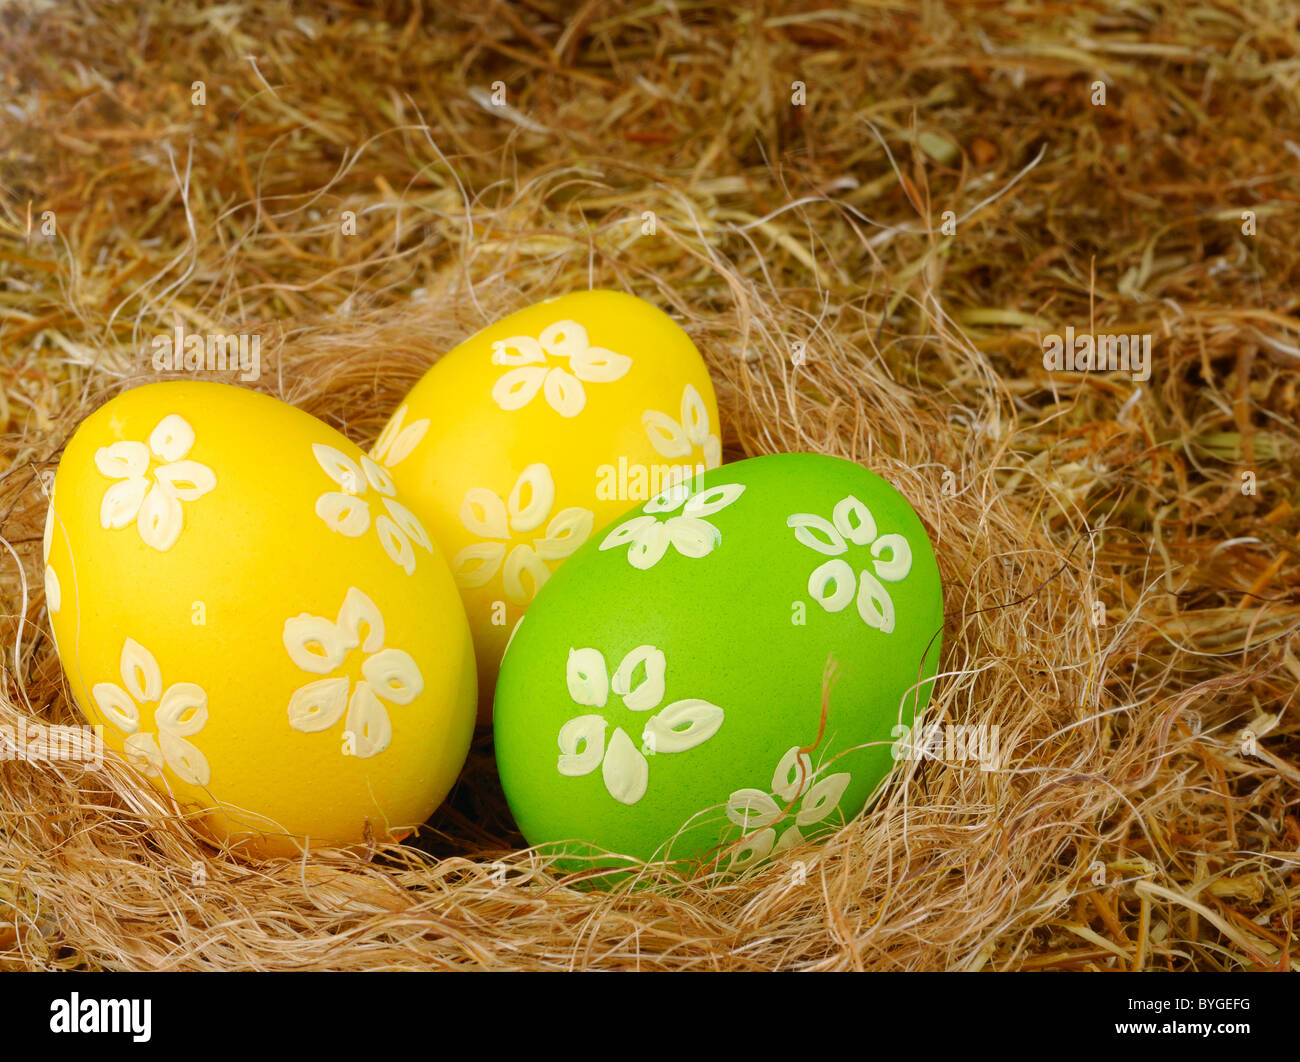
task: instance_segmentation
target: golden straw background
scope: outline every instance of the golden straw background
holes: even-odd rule
[[[816,4],[568,3],[301,6],[164,4],[14,4],[0,12],[0,725],[77,722],[48,633],[41,574],[42,483],[82,416],[121,389],[154,379],[148,339],[171,328],[263,336],[261,388],[326,419],[365,447],[431,361],[492,319],[549,296],[597,285],[629,290],[672,312],[702,349],[719,392],[726,459],[803,449],[849,456],[895,481],[923,517],[940,559],[947,617],[934,720],[1001,727],[1001,769],[931,760],[899,763],[876,807],[831,838],[739,880],[647,877],[639,888],[604,894],[565,885],[515,834],[483,735],[451,800],[411,845],[257,865],[215,851],[127,766],[0,761],[0,967],[122,969],[1300,969],[1295,932],[1300,890],[1300,269],[1300,28],[1292,3],[1037,4],[862,2],[831,11]],[[1064,328],[1154,335],[1152,378],[1045,372],[1041,341]]]

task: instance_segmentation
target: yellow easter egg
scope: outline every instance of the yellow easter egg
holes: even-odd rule
[[[722,461],[716,400],[706,367],[689,336],[661,310],[622,292],[595,290],[550,299],[502,319],[452,349],[426,373],[388,423],[370,454],[389,474],[450,559],[473,633],[479,673],[480,721],[487,721],[500,659],[516,623],[559,563],[635,502],[647,500],[673,484],[717,466]]]
[[[231,386],[201,382],[163,382],[126,391],[86,418],[67,445],[57,470],[45,537],[47,603],[57,647],[72,693],[90,723],[102,725],[105,745],[122,753],[179,802],[208,810],[201,818],[215,834],[254,854],[292,854],[302,848],[394,839],[422,823],[445,797],[463,764],[472,734],[476,696],[471,635],[448,564],[387,474],[337,431],[308,414],[266,395]]]

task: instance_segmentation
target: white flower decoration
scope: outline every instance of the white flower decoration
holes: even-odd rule
[[[164,690],[159,666],[151,652],[129,637],[124,642],[120,660],[120,671],[125,689],[113,683],[99,683],[92,688],[92,695],[101,712],[126,737],[124,748],[129,758],[151,777],[160,776],[164,765],[183,781],[194,786],[207,786],[210,780],[209,764],[198,748],[186,739],[199,733],[208,721],[207,694],[195,683],[176,683]],[[140,704],[156,703],[153,720],[158,735],[141,731]]]
[[[545,328],[538,337],[515,336],[493,343],[492,364],[513,367],[498,379],[491,394],[501,409],[509,411],[525,407],[541,389],[548,404],[564,417],[575,417],[586,407],[586,393],[582,382],[595,383],[613,382],[623,377],[632,365],[632,358],[600,347],[590,346],[586,329],[576,321],[562,319]],[[548,357],[567,360],[568,368],[548,365]]]
[[[728,484],[713,486],[693,494],[689,480],[671,486],[648,501],[641,510],[644,514],[625,521],[608,534],[598,547],[602,551],[628,545],[628,560],[636,568],[644,570],[653,566],[664,556],[670,544],[683,556],[697,558],[710,554],[721,541],[721,532],[704,518],[726,508],[742,495],[745,489],[743,484]],[[659,521],[656,514],[674,512],[680,508],[682,514]]]
[[[347,711],[346,732],[352,736],[354,756],[365,759],[383,752],[390,744],[392,733],[390,719],[382,701],[408,706],[423,690],[423,677],[414,659],[406,651],[384,647],[385,625],[379,610],[366,594],[354,587],[349,589],[335,622],[305,613],[285,621],[282,638],[289,656],[299,668],[310,673],[331,676],[307,683],[293,693],[288,706],[289,725],[300,732],[313,733],[330,729]],[[366,655],[360,666],[363,677],[353,688],[347,675],[334,675],[343,665],[350,651],[360,647]]]
[[[97,450],[94,458],[97,469],[108,478],[118,480],[104,494],[100,509],[100,525],[106,530],[122,529],[134,520],[140,536],[146,544],[159,551],[170,550],[183,529],[182,501],[195,501],[216,487],[216,476],[210,467],[185,458],[195,442],[195,433],[187,421],[177,414],[169,414],[160,421],[151,434],[148,442],[120,441]]]
[[[572,718],[559,729],[557,771],[568,777],[585,776],[601,766],[604,784],[612,799],[631,806],[643,798],[648,786],[648,764],[645,756],[622,727],[616,727],[606,744],[607,719],[593,712]],[[629,652],[610,679],[603,654],[593,648],[571,649],[565,669],[569,693],[576,704],[604,709],[611,691],[621,697],[625,708],[634,712],[652,711],[660,706],[665,692],[666,658],[662,650],[645,644]],[[643,748],[653,754],[683,752],[696,747],[715,735],[725,719],[722,708],[701,699],[683,699],[667,705],[645,723],[642,733]]]
[[[554,479],[547,465],[535,462],[521,473],[506,501],[487,488],[473,488],[467,492],[459,513],[464,528],[486,540],[462,549],[453,560],[453,573],[460,588],[471,589],[486,585],[502,568],[505,594],[516,605],[524,605],[534,597],[552,573],[546,562],[559,562],[579,548],[591,535],[595,514],[578,506],[563,509],[550,521],[543,536],[534,540],[531,545],[517,544],[507,553],[507,547],[513,536],[536,531],[549,516],[555,500]],[[531,585],[524,585],[523,574],[528,573]]]
[[[408,405],[404,404],[397,411],[390,420],[372,448],[371,457],[379,465],[390,469],[406,458],[423,439],[430,425],[430,418],[423,418],[404,426]]]
[[[719,436],[711,433],[707,407],[696,388],[688,383],[684,390],[681,405],[681,422],[674,421],[668,414],[653,410],[644,411],[642,422],[651,443],[659,454],[669,459],[689,457],[696,447],[702,448],[705,468],[710,470],[721,465],[721,446]]]
[[[367,498],[367,484],[379,493],[379,501],[387,512],[376,517],[374,525],[382,547],[391,559],[409,575],[416,570],[416,558],[412,542],[432,554],[432,543],[423,526],[411,511],[395,500],[396,488],[389,474],[367,455],[361,455],[360,466],[334,447],[318,443],[311,447],[319,465],[341,490],[324,492],[316,501],[315,512],[331,529],[348,537],[361,537],[370,527],[370,504]]]
[[[842,611],[856,596],[858,613],[868,625],[888,634],[895,628],[895,613],[892,599],[881,581],[897,582],[905,578],[911,570],[912,560],[910,545],[900,533],[878,535],[875,521],[869,509],[854,496],[848,495],[835,505],[831,520],[805,513],[790,515],[786,525],[795,530],[797,540],[822,554],[834,558],[820,565],[809,576],[808,593],[828,613]],[[865,568],[857,576],[841,555],[847,552],[847,542],[871,547],[873,573]]]
[[[770,793],[751,788],[737,790],[731,794],[725,813],[730,821],[749,833],[733,853],[730,863],[730,869],[741,870],[770,855],[778,855],[805,839],[800,827],[806,827],[825,820],[835,811],[851,780],[850,772],[840,772],[820,778],[812,770],[810,758],[796,746],[786,751],[774,771]],[[778,835],[777,827],[789,819],[787,809],[796,801],[800,801],[792,822]]]

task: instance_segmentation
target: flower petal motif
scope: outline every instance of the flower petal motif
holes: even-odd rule
[[[566,662],[566,681],[568,690],[575,703],[586,706],[604,708],[607,702],[609,690],[609,682],[604,655],[594,648],[571,649]]]
[[[529,546],[520,544],[515,546],[508,555],[503,568],[503,588],[507,596],[514,604],[522,605],[532,600],[550,577],[550,570],[533,549]],[[529,577],[529,584],[525,585],[523,578],[525,574]]]
[[[327,674],[341,666],[347,652],[345,637],[336,624],[324,618],[303,613],[285,621],[282,636],[283,643],[292,661],[302,670],[316,674]]]
[[[706,470],[711,470],[721,466],[721,442],[717,435],[710,435],[703,444],[703,450]]]
[[[700,699],[683,699],[670,704],[648,721],[643,732],[643,740],[657,753],[679,753],[696,747],[716,734],[724,720],[724,712],[719,706]]]
[[[683,506],[690,496],[690,486],[685,482],[679,481],[672,484],[646,502],[643,511],[648,514],[672,512]]]
[[[434,552],[431,539],[416,516],[403,505],[392,498],[385,497],[382,502],[392,521],[401,532],[414,543],[430,553]]]
[[[403,650],[388,647],[368,657],[362,664],[362,673],[371,690],[382,699],[398,705],[408,705],[424,690],[423,678],[413,658]]]
[[[634,568],[645,570],[651,567],[664,556],[671,541],[666,525],[657,521],[653,521],[647,526],[643,526],[629,549],[628,560]]]
[[[547,376],[547,369],[542,366],[529,366],[514,369],[502,375],[493,386],[492,397],[501,409],[508,411],[519,409],[528,404],[538,392]]]
[[[380,493],[392,497],[396,492],[396,486],[388,473],[367,455],[362,454],[360,461],[362,470],[369,485]]]
[[[589,714],[576,717],[568,721],[562,726],[558,736],[558,743],[560,750],[557,767],[560,774],[572,777],[588,775],[600,764],[605,751],[606,720],[598,714]]]
[[[857,581],[853,570],[843,558],[835,558],[821,564],[810,574],[808,582],[808,592],[812,599],[828,612],[835,613],[843,610],[854,598]]]
[[[158,741],[161,748],[161,757],[176,776],[186,783],[196,786],[208,786],[210,779],[210,767],[204,755],[195,745],[174,733],[161,729],[158,734]]]
[[[349,680],[343,677],[330,677],[307,683],[292,693],[288,707],[289,724],[293,729],[303,732],[317,732],[331,728],[341,719],[347,707],[349,688]]]
[[[506,555],[507,549],[505,544],[500,542],[479,542],[464,548],[456,556],[453,561],[453,573],[457,585],[464,589],[473,589],[487,584],[501,567]]]
[[[312,447],[313,454],[323,471],[347,494],[356,495],[364,491],[364,475],[360,467],[347,456],[337,449],[326,444],[314,443]]]
[[[432,541],[414,514],[394,498],[396,487],[389,473],[368,455],[361,455],[358,463],[334,447],[317,443],[311,447],[319,465],[342,490],[325,492],[316,499],[315,511],[331,530],[353,538],[363,536],[370,526],[370,507],[365,495],[368,488],[377,491],[386,512],[375,515],[374,526],[381,547],[390,559],[410,575],[416,570],[416,560],[413,543],[433,553]]]
[[[149,442],[150,450],[165,462],[177,462],[187,455],[195,442],[195,433],[187,421],[178,414],[169,414],[160,421],[151,434]]]
[[[796,825],[806,826],[826,819],[837,807],[851,780],[850,773],[842,772],[824,777],[815,783],[808,791],[796,816]]]
[[[730,869],[742,869],[770,856],[777,856],[805,840],[801,828],[825,821],[836,810],[851,781],[850,773],[842,772],[819,778],[813,770],[810,756],[798,746],[791,746],[779,760],[772,776],[770,795],[758,789],[742,789],[732,792],[726,811],[728,819],[749,834],[742,837],[731,859]],[[791,817],[791,805],[801,798],[800,806]]]
[[[689,457],[695,447],[703,449],[705,470],[717,467],[721,462],[721,445],[718,436],[711,433],[707,407],[697,389],[688,383],[683,390],[680,413],[680,424],[667,414],[656,410],[646,410],[642,415],[642,423],[651,444],[660,455],[670,459]]]
[[[709,434],[710,425],[707,407],[698,391],[693,385],[688,383],[684,388],[681,406],[681,422],[690,442],[698,446],[703,445]]]
[[[570,507],[563,510],[553,518],[547,527],[545,536],[535,542],[534,547],[539,557],[545,560],[558,560],[573,554],[590,536],[594,523],[594,515],[591,511],[577,507]]]
[[[586,328],[574,320],[561,320],[548,325],[536,339],[525,336],[515,336],[492,343],[491,363],[511,368],[494,385],[491,396],[503,410],[523,408],[541,389],[549,405],[564,417],[573,417],[582,412],[586,404],[586,393],[582,383],[608,383],[622,378],[631,367],[632,359],[604,348],[591,346]],[[548,365],[548,357],[567,360],[567,367]]]
[[[836,561],[823,563],[809,576],[808,593],[828,612],[842,612],[852,597],[851,590],[856,589],[857,610],[864,623],[887,634],[895,629],[895,613],[892,599],[880,580],[897,582],[909,575],[912,565],[911,545],[903,535],[895,533],[879,535],[876,521],[868,508],[853,495],[847,495],[834,506],[832,522],[811,514],[794,514],[787,518],[787,525],[795,530],[797,540],[818,551],[834,557],[847,552],[847,542],[870,546],[875,572],[864,570],[856,578],[847,562]]]
[[[157,482],[149,488],[137,515],[137,527],[143,541],[158,551],[168,551],[179,537],[183,524],[183,516],[180,500],[163,482]]]
[[[829,556],[841,555],[847,551],[847,546],[841,533],[831,522],[822,517],[813,514],[799,513],[787,517],[787,526],[795,530],[797,540],[815,550]],[[821,538],[818,533],[826,537]]]
[[[772,780],[772,791],[774,795],[788,802],[796,799],[808,790],[812,777],[811,759],[807,753],[801,752],[798,746],[793,746],[785,753],[775,769]]]
[[[390,516],[380,514],[375,521],[375,527],[381,546],[387,555],[409,575],[414,573],[416,565],[414,550],[409,540]]]
[[[131,733],[124,742],[124,751],[128,759],[148,777],[157,777],[161,775],[164,764],[163,756],[152,733]]]
[[[857,608],[860,616],[867,624],[887,634],[892,632],[895,626],[895,616],[893,602],[885,588],[875,576],[865,570],[860,573],[857,600]]]
[[[607,744],[604,739],[610,723],[603,715],[588,713],[569,720],[562,726],[557,739],[560,751],[556,767],[561,775],[586,775],[600,763],[606,789],[614,799],[629,806],[640,800],[647,790],[649,774],[647,756],[661,751],[678,752],[692,748],[711,737],[722,724],[723,710],[702,700],[682,700],[670,705],[649,720],[642,732],[643,747],[638,748],[625,729],[615,726]],[[604,709],[611,691],[622,700],[625,710],[648,711],[658,707],[665,693],[666,657],[660,649],[649,644],[638,646],[626,654],[610,679],[604,655],[594,648],[570,649],[566,663],[566,684],[574,703]]]
[[[734,503],[745,491],[745,485],[732,483],[716,485],[699,492],[688,499],[682,509],[685,516],[703,517],[711,515]]]
[[[870,547],[874,559],[876,572],[880,579],[897,582],[906,577],[911,570],[912,556],[909,543],[901,534],[891,533],[879,536]],[[882,559],[881,555],[887,551],[889,555],[887,559]]]
[[[720,533],[715,526],[704,520],[692,517],[684,516],[669,519],[664,525],[671,544],[681,555],[692,558],[700,558],[711,552],[719,543],[721,539]]]
[[[514,336],[507,339],[493,342],[492,364],[511,366],[519,366],[546,363],[545,354],[540,343],[535,338],[524,336]]]
[[[673,459],[689,457],[692,447],[684,428],[665,413],[654,410],[646,410],[642,415],[642,423],[648,439],[655,450],[663,457]]]
[[[136,519],[149,487],[148,480],[141,476],[119,481],[108,488],[101,502],[100,515],[101,527],[107,530],[116,530],[125,527]]]
[[[587,349],[589,345],[589,338],[585,327],[573,320],[563,320],[550,324],[540,333],[538,340],[541,346],[547,353],[557,357],[571,358]]]
[[[360,647],[366,654],[378,653],[385,640],[385,625],[379,609],[370,597],[356,587],[349,587],[337,617],[337,626],[345,651]],[[361,633],[363,626],[367,632],[363,640]]]
[[[378,462],[390,468],[396,465],[406,458],[424,438],[430,425],[430,418],[423,418],[404,426],[404,421],[409,407],[405,404],[399,408],[381,434],[372,451],[372,457]]]
[[[611,736],[602,765],[602,775],[607,790],[612,798],[625,805],[634,805],[644,796],[648,785],[648,764],[645,757],[622,728],[616,728]]]
[[[658,522],[651,516],[638,516],[621,524],[607,535],[598,548],[602,551],[622,546],[635,544],[640,533],[643,529]]]
[[[195,501],[216,487],[216,477],[212,470],[199,462],[183,459],[193,446],[195,437],[192,427],[178,414],[169,414],[160,421],[151,434],[149,446],[137,441],[121,441],[96,450],[95,465],[103,475],[118,481],[110,486],[100,502],[100,524],[106,530],[121,530],[135,520],[141,539],[155,550],[166,551],[174,545],[183,527],[181,501]],[[151,453],[163,462],[154,469],[152,483],[150,477]]]
[[[124,479],[140,477],[147,472],[149,461],[149,449],[144,443],[135,441],[119,441],[97,450],[94,459],[97,469],[106,477],[112,479]]]
[[[285,621],[283,639],[290,656],[302,670],[325,675],[341,667],[350,651],[360,648],[366,656],[361,663],[362,680],[352,687],[349,677],[335,675],[303,685],[292,694],[287,707],[290,726],[307,733],[329,730],[347,712],[345,735],[350,743],[344,752],[362,758],[378,755],[389,746],[392,736],[391,721],[380,698],[398,706],[411,703],[424,689],[423,677],[414,658],[401,649],[384,647],[385,627],[382,615],[370,596],[354,586],[347,591],[335,622],[305,613]]]
[[[549,468],[543,463],[535,463],[524,469],[511,492],[507,505],[511,526],[515,532],[529,532],[540,526],[552,509],[555,499],[555,487]],[[525,490],[528,499],[525,504]]]
[[[698,559],[712,552],[721,542],[721,532],[703,517],[717,512],[733,503],[746,490],[743,484],[723,484],[711,487],[692,495],[689,480],[673,483],[643,505],[643,514],[671,513],[681,508],[681,515],[671,517],[661,523],[652,515],[641,515],[625,521],[605,537],[599,548],[603,550],[627,544],[629,563],[641,570],[651,567],[663,557],[671,544],[682,556]]]
[[[771,796],[758,789],[746,788],[733,792],[726,807],[726,815],[730,821],[745,830],[755,829],[767,826],[781,817],[782,811]]]
[[[832,516],[835,527],[846,541],[859,545],[867,545],[876,538],[877,530],[875,521],[869,509],[854,496],[848,495],[835,505]]]
[[[349,701],[345,733],[351,734],[354,744],[354,754],[359,758],[367,758],[385,751],[392,739],[391,722],[386,711],[368,684],[364,681],[358,683]]]
[[[729,870],[739,872],[760,861],[770,854],[776,840],[776,831],[770,828],[765,828],[745,838],[734,850],[729,863]]]
[[[144,646],[129,637],[124,640],[119,666],[126,689],[111,683],[99,683],[92,688],[92,696],[103,715],[125,736],[124,750],[129,760],[151,777],[160,776],[165,764],[181,780],[192,785],[206,786],[210,779],[210,767],[199,749],[185,739],[200,732],[208,721],[207,695],[197,684],[185,682],[176,683],[163,692],[161,674],[156,659]],[[153,714],[156,734],[141,731],[139,702],[159,702]]]
[[[155,474],[159,484],[168,487],[172,494],[184,501],[195,501],[216,487],[216,476],[209,467],[198,462],[186,459],[157,467]]]
[[[641,645],[625,656],[611,680],[611,690],[623,698],[625,706],[634,711],[643,711],[653,709],[661,703],[665,692],[666,658],[662,650],[650,645]],[[643,674],[639,682],[635,680],[639,669],[643,667]]]
[[[486,488],[476,487],[467,491],[459,512],[459,517],[463,526],[472,533],[482,538],[501,539],[509,539],[509,527],[506,506],[502,499]]]
[[[579,380],[602,383],[614,382],[626,375],[632,364],[632,358],[600,347],[591,346],[570,355],[570,369]]]
[[[342,492],[326,492],[319,496],[315,504],[315,512],[326,524],[332,530],[349,537],[360,537],[368,530],[370,521],[369,506],[363,499],[353,494]]]
[[[119,731],[128,736],[136,733],[139,729],[139,710],[137,705],[124,690],[112,683],[97,683],[92,690],[92,696],[101,712]]]
[[[557,367],[549,370],[544,379],[544,395],[549,405],[564,417],[569,418],[576,416],[585,408],[586,400],[585,390],[579,380],[566,370]]]
[[[162,682],[160,669],[152,653],[133,639],[126,637],[120,657],[120,670],[126,689],[136,701],[151,702],[158,701],[162,694]]]
[[[188,737],[198,734],[208,722],[207,695],[197,684],[185,682],[173,684],[164,693],[155,714],[155,722],[160,731],[167,731],[179,737]]]
[[[771,855],[775,856],[779,855],[803,842],[804,838],[797,825],[791,825],[781,834],[772,848]]]

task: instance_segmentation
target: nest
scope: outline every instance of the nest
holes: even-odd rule
[[[1292,969],[1300,874],[1300,659],[1300,412],[1294,211],[1300,149],[1274,130],[1300,126],[1287,75],[1300,46],[1295,19],[1268,15],[1267,6],[1059,4],[1035,19],[991,5],[943,9],[619,6],[538,0],[526,4],[297,13],[282,4],[7,6],[0,195],[0,727],[78,723],[48,632],[40,571],[45,481],[81,417],[114,393],[156,378],[147,340],[173,330],[261,335],[261,388],[322,417],[365,447],[432,360],[490,320],[545,297],[595,285],[632,291],[673,313],[701,348],[717,387],[727,460],[790,449],[842,455],[887,476],[913,503],[934,540],[945,588],[944,651],[930,721],[998,728],[1001,757],[991,769],[944,754],[898,762],[873,807],[833,835],[740,877],[675,878],[653,867],[611,891],[562,876],[518,836],[498,786],[488,734],[480,734],[449,802],[406,844],[253,864],[219,850],[126,764],[0,759],[0,967],[114,969]],[[1069,328],[1154,337],[1151,378],[1045,370],[1043,337]]]

